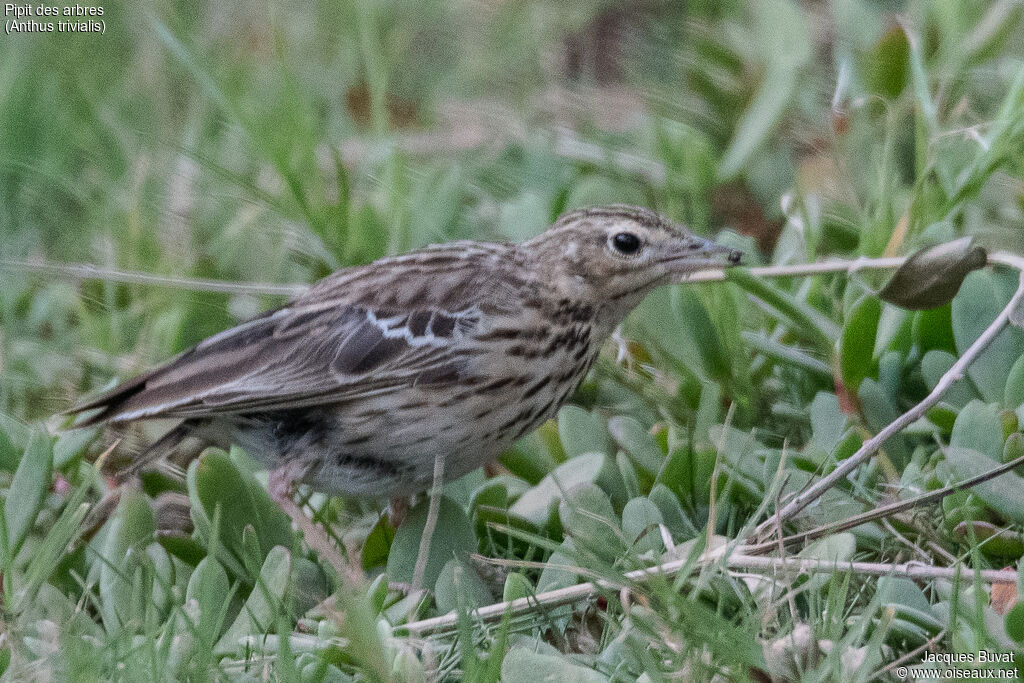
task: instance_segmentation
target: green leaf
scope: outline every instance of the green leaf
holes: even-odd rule
[[[441,497],[437,525],[432,538],[423,579],[424,586],[432,587],[449,559],[478,551],[472,525],[462,507],[447,497]],[[429,500],[425,499],[411,510],[395,535],[387,561],[387,572],[393,582],[411,583],[428,512]]]
[[[614,416],[608,422],[608,428],[613,438],[619,446],[630,455],[632,460],[645,472],[652,477],[658,473],[665,459],[665,455],[658,446],[653,437],[636,418],[625,416]]]
[[[507,575],[503,589],[502,602],[508,602],[533,595],[535,591],[528,578],[519,572],[513,572]]]
[[[243,533],[246,527],[252,525],[262,555],[258,558],[261,565],[269,549],[278,546],[290,547],[295,543],[289,518],[269,497],[266,491],[252,475],[235,464],[228,455],[220,451],[208,451],[190,465],[187,481],[196,528],[204,534],[201,515],[207,520],[212,519],[216,508],[221,508],[221,526],[219,530],[221,545],[229,550],[237,564],[246,567],[246,545],[243,540]],[[250,580],[256,578],[245,572]]]
[[[1004,518],[1017,524],[1024,524],[1024,501],[1019,493],[1024,489],[1024,479],[1013,472],[1007,472],[989,481],[979,484],[973,488],[972,492],[993,510]],[[951,446],[945,449],[946,460],[959,482],[983,474],[997,465],[989,458],[973,449]]]
[[[932,309],[916,312],[913,317],[912,328],[912,338],[922,351],[940,350],[955,354],[956,348],[952,327],[951,306],[947,305]]]
[[[550,555],[537,583],[536,591],[540,593],[575,585],[578,581],[578,574],[570,568],[577,566],[576,558],[577,552],[572,539],[566,538],[558,549]]]
[[[515,647],[506,654],[501,669],[501,676],[503,681],[530,681],[538,683],[563,683],[570,681],[577,683],[607,683],[609,679],[595,670],[575,664],[563,656],[544,655],[532,652],[524,647]]]
[[[826,455],[831,454],[845,434],[849,424],[849,418],[841,410],[838,397],[834,393],[818,392],[812,401],[810,407],[811,426],[813,443]]]
[[[118,633],[125,624],[132,623],[141,628],[142,606],[134,600],[132,595],[136,578],[135,573],[142,563],[141,558],[145,557],[145,548],[153,540],[156,529],[155,516],[149,499],[140,492],[127,490],[123,494],[112,521],[103,546],[99,580],[100,610],[104,625],[108,634]]]
[[[1004,618],[1004,624],[1008,636],[1018,643],[1024,643],[1024,602],[1017,602],[1006,614]]]
[[[443,614],[456,609],[459,605],[460,595],[470,609],[490,604],[494,599],[486,585],[477,573],[463,564],[459,559],[451,558],[444,566],[434,585],[435,599],[437,607],[439,613]]]
[[[841,563],[850,561],[856,549],[856,539],[852,533],[845,532],[833,535],[814,542],[806,548],[800,551],[797,556],[801,558],[811,558],[827,563]],[[825,585],[831,577],[831,573],[813,573],[809,579],[809,586],[818,589]],[[842,571],[842,567],[837,571]]]
[[[840,345],[840,368],[844,384],[850,392],[856,392],[862,381],[873,372],[873,352],[876,334],[881,312],[881,304],[875,297],[870,295],[862,298],[854,307],[844,325]]]
[[[699,532],[684,511],[676,495],[663,483],[657,483],[651,490],[648,496],[652,503],[656,504],[665,525],[677,541],[688,540],[697,536]]]
[[[922,249],[914,253],[896,271],[879,294],[882,299],[897,306],[913,310],[923,310],[936,308],[951,302],[957,294],[966,278],[971,272],[984,267],[987,262],[987,254],[983,247],[973,245],[973,238],[965,237],[954,241]]]
[[[386,564],[395,535],[395,530],[391,525],[386,515],[382,515],[372,529],[364,542],[361,554],[362,565],[364,570],[370,570]]]
[[[1024,404],[1024,353],[1016,361],[1008,373],[1004,391],[1005,395],[1003,405],[1009,409],[1015,409]]]
[[[62,469],[72,460],[82,455],[85,450],[98,434],[98,429],[78,429],[59,433],[53,448],[54,453],[53,464],[54,469]]]
[[[572,459],[559,466],[536,485],[524,494],[509,508],[509,512],[538,526],[544,526],[551,514],[551,510],[562,498],[562,492],[570,493],[584,485],[596,483],[605,465],[606,457],[599,453],[590,453]]]
[[[283,609],[285,595],[291,570],[291,552],[282,546],[275,546],[268,552],[255,585],[238,616],[217,643],[216,652],[223,654],[237,652],[245,648],[239,643],[247,636],[256,636],[271,633],[274,629],[276,619]]]
[[[598,414],[591,413],[576,406],[569,405],[562,408],[558,414],[558,430],[561,441],[567,455],[570,459],[585,453],[609,453],[611,449],[611,443],[605,422]]]
[[[53,440],[39,428],[32,430],[20,462],[12,480],[4,505],[4,516],[7,528],[7,540],[9,551],[9,559],[13,561],[30,531],[42,506],[51,484],[53,455]]]
[[[858,392],[858,397],[865,420],[872,432],[877,433],[899,416],[897,409],[879,383],[869,378],[865,378],[861,383]],[[906,438],[903,434],[895,434],[884,442],[883,446],[890,458],[898,467],[902,467],[909,461],[911,453]]]
[[[992,322],[1005,306],[1016,286],[1016,278],[1006,277],[986,270],[971,273],[966,279],[957,297],[953,300],[952,309],[953,330],[958,351],[961,355]],[[1003,397],[1008,370],[1024,352],[1024,331],[1011,327],[1003,330],[990,345],[966,370],[986,402],[1000,401]]]
[[[634,544],[634,550],[640,554],[649,550],[664,550],[658,525],[663,524],[663,518],[657,506],[649,498],[639,497],[629,501],[623,509],[622,518],[622,530],[627,542]]]
[[[611,501],[605,492],[595,485],[585,485],[574,492],[560,503],[559,514],[564,532],[574,540],[575,547],[593,554],[607,562],[612,562],[623,553],[625,549],[618,523]]]
[[[976,400],[967,404],[960,412],[955,421],[949,442],[950,446],[971,449],[983,454],[995,462],[999,462],[1003,453],[1004,443],[1002,423],[997,404],[985,404]]]
[[[930,391],[937,385],[943,375],[951,369],[957,360],[956,356],[945,351],[928,351],[921,360],[921,372],[926,385]],[[979,398],[978,394],[970,380],[966,378],[962,378],[955,381],[945,393],[942,400],[953,406],[961,407]]]
[[[213,557],[205,557],[197,566],[190,577],[186,591],[186,603],[195,600],[199,610],[196,632],[200,642],[207,648],[212,648],[223,624],[224,609],[231,596],[230,585],[227,574],[221,565]]]

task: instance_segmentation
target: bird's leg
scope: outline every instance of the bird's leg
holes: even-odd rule
[[[392,527],[396,529],[401,525],[407,516],[410,505],[410,499],[407,497],[396,497],[390,499],[389,506],[389,521]]]
[[[331,564],[342,581],[354,578],[353,570],[332,544],[324,531],[313,523],[292,499],[294,481],[303,473],[294,461],[270,471],[268,479],[268,492],[272,500],[278,504],[302,532],[308,545]]]
[[[445,455],[442,453],[435,458],[433,481],[429,496],[428,513],[420,543],[411,586],[411,593],[415,593],[421,589],[429,553],[431,539],[437,523],[444,479]]]

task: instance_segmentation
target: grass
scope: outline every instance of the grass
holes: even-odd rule
[[[59,412],[89,393],[167,358],[214,333],[285,299],[258,291],[220,292],[0,266],[0,446],[2,613],[0,668],[8,679],[520,680],[528,676],[600,681],[891,679],[926,653],[1022,652],[1024,620],[1013,583],[994,583],[982,570],[1016,566],[1024,552],[1019,474],[1012,472],[934,502],[776,550],[774,556],[892,566],[891,575],[796,570],[783,560],[758,572],[700,555],[707,548],[734,548],[790,495],[820,479],[929,392],[1004,306],[1018,285],[1011,267],[967,268],[967,256],[932,257],[902,277],[934,286],[885,292],[890,269],[773,278],[743,270],[727,280],[655,292],[631,318],[569,407],[489,468],[447,485],[423,600],[404,596],[425,514],[423,502],[394,530],[378,502],[334,499],[303,491],[304,507],[365,569],[366,581],[344,585],[292,530],[245,453],[208,451],[184,477],[148,477],[89,538],[88,510],[109,488],[93,463],[113,439],[101,432],[60,432]],[[105,4],[106,34],[5,36],[0,50],[0,259],[55,264],[81,263],[172,278],[277,284],[310,283],[335,269],[433,242],[466,238],[523,240],[569,208],[618,201],[644,204],[747,252],[753,265],[787,266],[824,260],[900,256],[966,235],[988,249],[1021,252],[1024,218],[1024,60],[1020,4],[866,3],[690,3],[629,7],[612,3],[361,2],[268,8],[220,4]],[[968,479],[1024,454],[1024,332],[1011,324],[936,404],[780,530],[798,534]],[[485,622],[472,609],[596,580],[604,582],[581,600],[541,604]],[[641,581],[629,572],[667,561],[683,565],[672,575]],[[154,436],[145,426],[105,457],[115,461]],[[901,570],[907,562],[962,571],[960,579]],[[454,611],[455,624],[426,633],[416,623]],[[954,277],[964,279],[953,301],[935,296]]]

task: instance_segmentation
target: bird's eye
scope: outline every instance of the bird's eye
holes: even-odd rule
[[[614,235],[612,239],[612,244],[615,250],[623,254],[630,255],[634,254],[640,249],[641,243],[640,238],[632,233],[626,232],[622,232]]]

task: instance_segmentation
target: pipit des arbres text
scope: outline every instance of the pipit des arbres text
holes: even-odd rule
[[[333,273],[293,301],[209,338],[170,361],[72,410],[91,413],[76,426],[160,418],[178,418],[182,422],[136,459],[130,470],[136,473],[190,437],[225,449],[236,443],[271,471],[271,492],[279,502],[287,498],[292,483],[301,481],[321,492],[365,497],[406,496],[425,490],[434,479],[452,480],[494,459],[518,439],[552,417],[580,385],[609,335],[653,288],[683,281],[692,272],[739,263],[740,253],[701,238],[649,210],[628,206],[609,206],[568,212],[539,236],[518,245],[464,241],[426,248]]]

